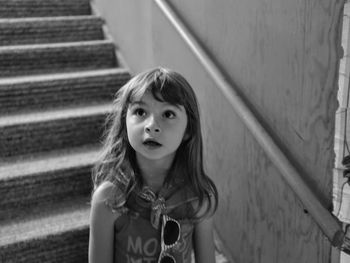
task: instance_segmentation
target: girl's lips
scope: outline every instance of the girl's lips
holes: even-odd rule
[[[156,147],[162,146],[161,144],[154,140],[150,139],[145,139],[147,140],[144,140],[143,144],[147,146]]]

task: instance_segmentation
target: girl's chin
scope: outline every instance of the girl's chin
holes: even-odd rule
[[[149,150],[138,152],[136,154],[138,160],[142,160],[149,161],[159,162],[163,161],[169,163],[167,162],[172,161],[175,156],[175,153],[163,153],[160,151],[155,150],[157,149],[153,149]]]

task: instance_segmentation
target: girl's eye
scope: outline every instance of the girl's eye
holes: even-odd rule
[[[164,112],[164,117],[170,119],[172,119],[176,117],[176,116],[175,112],[169,110]]]
[[[143,108],[139,108],[134,110],[134,114],[140,117],[142,117],[146,114],[145,110],[141,109]]]

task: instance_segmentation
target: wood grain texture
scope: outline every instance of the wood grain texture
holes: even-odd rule
[[[339,31],[343,1],[297,1],[273,0],[223,1],[219,3],[211,1],[190,1],[178,0],[173,3],[178,12],[225,70],[229,76],[237,85],[274,134],[288,150],[317,192],[324,197],[327,206],[331,205],[331,172],[334,155],[333,151],[334,115],[337,105],[336,98],[340,40]]]

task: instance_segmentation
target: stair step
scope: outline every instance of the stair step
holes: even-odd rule
[[[112,104],[98,104],[94,105],[57,109],[41,112],[36,112],[17,114],[11,114],[0,118],[0,160],[19,155],[23,155],[30,154],[42,151],[47,151],[91,144],[96,143],[100,140],[106,116],[112,109]]]
[[[96,160],[100,149],[99,145],[88,145],[88,146],[73,148],[68,150],[54,151],[49,153],[33,155],[29,158],[17,159],[11,162],[3,163],[0,167],[0,196],[2,196],[0,203],[0,221],[12,219],[30,214],[37,213],[44,207],[49,205],[52,206],[69,198],[84,196],[89,196],[92,190],[91,171],[92,167]]]
[[[73,263],[82,262],[86,263],[88,259],[89,213],[90,208],[87,202],[89,200],[80,198],[66,201],[53,207],[48,207],[38,214],[29,216],[21,219],[8,221],[0,223],[0,258],[1,262],[24,262],[28,263],[47,262],[58,262]]]
[[[8,113],[16,111],[25,111],[33,109],[44,109],[62,106],[85,104],[88,102],[95,102],[111,101],[116,91],[130,79],[130,74],[126,69],[120,68],[108,69],[58,74],[39,75],[20,77],[12,77],[0,79],[0,113]]]
[[[4,19],[0,19],[0,45],[17,45],[42,43],[50,43],[99,40],[104,38],[102,29],[103,21],[100,17],[90,15],[92,16],[76,16],[54,17],[19,18]]]
[[[79,71],[80,70],[88,70],[117,67],[117,63],[115,53],[115,47],[113,42],[109,40],[98,40],[96,41],[92,41],[46,44],[7,46],[0,47],[0,77],[1,77],[36,74]]]
[[[91,11],[89,0],[25,0],[0,0],[0,17],[32,17],[55,16],[84,15],[90,15]]]

